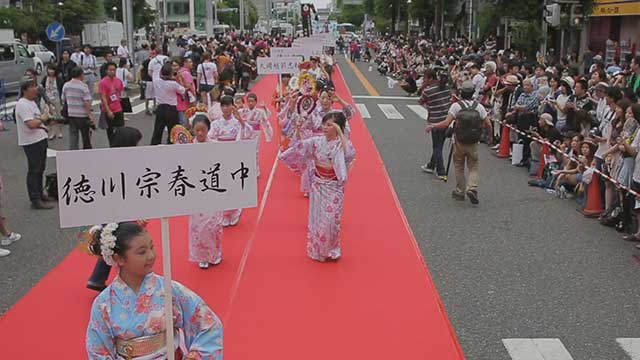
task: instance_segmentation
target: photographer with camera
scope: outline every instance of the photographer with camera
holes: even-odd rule
[[[167,143],[170,144],[171,131],[175,125],[179,124],[179,114],[177,108],[178,96],[183,95],[186,91],[180,72],[173,72],[172,64],[168,62],[164,64],[160,70],[159,78],[154,81],[154,90],[157,103],[157,108],[153,132],[151,140],[151,145],[157,145],[161,143],[163,132],[166,126],[168,131],[167,138]]]
[[[43,192],[43,177],[46,165],[46,156],[48,144],[48,130],[46,126],[48,119],[48,115],[41,113],[35,101],[38,93],[37,83],[28,77],[21,79],[20,88],[22,96],[18,101],[15,108],[15,116],[17,125],[18,145],[23,147],[27,160],[28,169],[27,176],[27,187],[32,209],[52,209],[53,205],[47,202]],[[81,73],[83,69],[79,69]]]
[[[66,108],[66,115],[63,107],[63,116],[67,117],[69,125],[70,139],[70,150],[79,150],[79,138],[78,131],[82,135],[83,149],[92,149],[91,138],[91,131],[96,129],[95,123],[93,119],[92,108],[92,102],[93,98],[90,89],[84,81],[84,70],[80,67],[75,67],[70,72],[72,79],[64,84],[62,91],[62,98]]]
[[[426,126],[426,131],[430,132],[434,129],[446,129],[455,121],[453,128],[453,158],[456,180],[456,188],[452,193],[453,198],[460,201],[465,201],[465,193],[473,205],[479,203],[477,188],[478,178],[478,143],[481,137],[483,127],[490,130],[491,124],[490,119],[483,105],[473,100],[475,89],[474,84],[470,81],[464,81],[460,89],[460,101],[452,105],[445,120],[436,124]],[[465,163],[467,164],[469,175],[468,182],[465,177]],[[492,141],[492,133],[489,131],[489,145]]]

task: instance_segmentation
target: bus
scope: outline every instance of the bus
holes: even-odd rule
[[[347,32],[355,33],[356,29],[355,25],[354,25],[350,23],[340,23],[337,25],[339,33],[342,34],[349,33]]]

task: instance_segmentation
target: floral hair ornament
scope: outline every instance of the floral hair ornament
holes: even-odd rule
[[[102,229],[100,237],[100,249],[103,259],[107,265],[112,266],[116,265],[114,258],[113,260],[114,251],[116,244],[116,238],[112,233],[117,229],[118,225],[117,223],[107,223]]]

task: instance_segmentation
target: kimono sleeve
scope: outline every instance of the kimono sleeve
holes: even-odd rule
[[[187,358],[206,360],[223,360],[223,327],[221,321],[199,296],[181,284],[173,281],[173,290],[174,298],[177,302],[177,307],[182,316],[177,318],[181,319],[182,323],[174,325],[184,331],[185,343],[187,351]]]
[[[263,131],[267,142],[271,142],[273,137],[273,129],[269,120],[271,113],[270,111],[266,110],[266,112],[265,110],[261,119],[261,127]]]
[[[336,151],[333,160],[333,166],[335,174],[339,184],[344,184],[347,179],[347,168],[345,156],[345,151],[341,145]]]
[[[111,360],[117,358],[115,346],[108,322],[109,316],[107,309],[107,301],[102,297],[98,297],[94,302],[91,309],[90,320],[87,328],[86,339],[86,348],[88,360]]]
[[[278,158],[288,167],[293,171],[298,174],[302,173],[305,169],[309,160],[312,156],[313,152],[315,138],[308,138],[295,143],[286,150],[279,154]]]
[[[355,114],[355,110],[354,108],[351,104],[347,104],[343,109],[344,114],[347,120],[350,120]]]

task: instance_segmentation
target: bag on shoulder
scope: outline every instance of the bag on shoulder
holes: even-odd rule
[[[481,125],[483,120],[479,112],[476,108],[479,104],[475,101],[468,107],[462,100],[460,103],[461,108],[456,115],[456,123],[454,133],[458,142],[462,144],[474,144],[480,141],[482,133]]]

